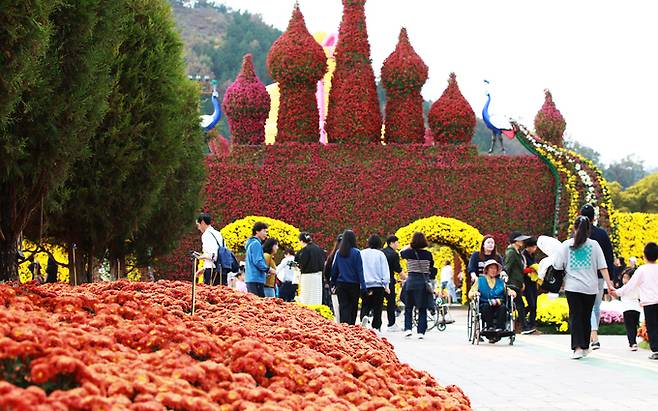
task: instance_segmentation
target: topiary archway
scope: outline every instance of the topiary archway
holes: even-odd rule
[[[237,220],[225,226],[220,231],[226,243],[226,247],[237,253],[243,253],[246,240],[252,235],[252,228],[255,223],[259,221],[269,225],[269,236],[275,238],[279,241],[279,247],[282,249],[288,247],[298,250],[300,249],[299,238],[300,231],[298,228],[279,220],[261,216],[248,216]]]
[[[475,227],[456,219],[452,218],[437,216],[425,218],[417,220],[408,225],[397,230],[396,235],[399,239],[402,248],[410,243],[413,233],[417,231],[424,233],[428,241],[440,245],[449,246],[454,249],[464,262],[468,262],[471,253],[479,249],[483,236]]]

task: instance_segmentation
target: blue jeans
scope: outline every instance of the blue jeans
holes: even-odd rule
[[[264,288],[264,283],[248,282],[246,284],[248,292],[252,294],[256,295],[260,297],[265,297]]]
[[[604,287],[605,281],[603,278],[598,278],[598,291],[596,295],[592,312],[591,317],[591,331],[598,331],[600,319],[600,307],[604,291]]]
[[[418,325],[417,330],[418,334],[425,334],[427,327],[427,322],[428,292],[423,285],[423,288],[419,288],[408,290],[405,305],[405,330],[412,330],[412,319],[414,306],[418,309]]]
[[[275,288],[271,287],[264,287],[264,296],[267,297],[273,298],[276,296],[275,293]]]
[[[453,282],[451,281],[442,281],[441,284],[441,290],[447,288],[451,299],[451,303],[455,303],[457,302],[457,298],[455,286]]]

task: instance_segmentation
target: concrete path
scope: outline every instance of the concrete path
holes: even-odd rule
[[[460,386],[470,398],[474,409],[482,411],[493,410],[654,410],[658,409],[658,361],[648,359],[649,351],[641,349],[635,353],[628,350],[626,336],[600,336],[601,349],[580,360],[570,360],[570,337],[566,335],[517,335],[513,346],[508,345],[509,339],[504,339],[494,345],[485,342],[476,347],[467,341],[466,328],[466,310],[452,308],[451,313],[456,322],[441,333],[435,329],[427,333],[425,340],[407,339],[402,332],[389,333],[385,331],[381,335],[392,343],[400,360],[430,373],[443,385],[454,384]],[[398,320],[399,325],[403,325],[403,315]]]

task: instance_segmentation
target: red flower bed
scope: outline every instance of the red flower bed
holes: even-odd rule
[[[455,73],[451,73],[448,82],[448,86],[444,91],[442,95],[432,106],[428,114],[428,123],[435,137],[435,141],[439,143],[462,144],[470,144],[476,124],[475,115],[470,105],[460,92],[456,79]]]
[[[559,146],[563,146],[563,135],[566,128],[566,121],[558,109],[553,101],[552,96],[549,90],[545,90],[545,101],[535,118],[534,123],[536,132],[543,140]]]
[[[231,156],[217,160],[209,159],[204,210],[208,211],[217,219],[216,228],[248,215],[260,215],[273,217],[312,233],[321,246],[330,248],[336,235],[348,227],[354,229],[363,246],[368,235],[375,233],[386,235],[420,218],[435,215],[453,217],[472,225],[484,233],[494,233],[499,244],[504,244],[510,231],[519,230],[535,234],[550,233],[554,206],[554,182],[547,167],[535,157],[478,156],[473,145],[442,145],[426,146],[413,144],[395,145],[344,145],[292,144],[264,146],[234,146]],[[194,232],[184,239],[178,251],[159,261],[158,271],[167,278],[189,278],[191,269],[187,256],[187,249],[199,249],[199,233]]]
[[[155,410],[294,410],[351,409],[468,410],[471,403],[457,386],[441,387],[433,377],[399,362],[388,342],[358,326],[337,325],[309,310],[277,300],[265,300],[224,288],[198,287],[197,315],[189,316],[191,284],[179,282],[131,283],[125,281],[90,284],[74,287],[63,284],[12,286],[0,283],[0,373],[0,409],[23,410],[87,410],[110,409]]]
[[[421,90],[428,77],[428,68],[410,44],[405,27],[402,28],[399,36],[399,40],[394,52],[384,61],[381,72],[382,84],[386,90],[387,98],[385,112],[385,141],[395,143],[423,143],[425,130],[424,126]]]
[[[365,0],[343,0],[344,11],[339,30],[338,43],[335,50],[336,62],[336,68],[332,78],[332,87],[330,93],[326,128],[330,142],[356,143],[360,144],[380,141],[382,121],[376,89],[375,78],[371,63],[364,8]]]
[[[322,79],[326,70],[326,57],[322,47],[318,44],[307,30],[302,13],[296,4],[286,32],[272,45],[267,61],[268,68],[273,79],[279,83],[280,91],[280,104],[277,123],[278,132],[276,139],[277,143],[284,142],[319,142],[319,117],[317,103],[315,94],[318,81]]]
[[[245,54],[242,69],[236,80],[227,90],[222,103],[223,110],[227,117],[232,136],[232,142],[239,144],[262,144],[265,140],[264,126],[270,110],[270,97],[263,84],[258,78],[255,73],[251,54]]]

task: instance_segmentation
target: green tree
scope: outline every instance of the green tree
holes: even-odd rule
[[[110,108],[91,144],[91,157],[75,164],[75,172],[66,184],[66,197],[61,210],[49,223],[49,233],[60,242],[68,245],[77,244],[80,264],[77,278],[72,277],[72,282],[78,283],[91,280],[95,258],[108,257],[116,274],[116,262],[121,260],[123,269],[129,242],[135,233],[146,224],[156,209],[166,182],[175,175],[188,148],[182,146],[194,140],[201,141],[198,114],[198,103],[190,100],[191,95],[198,97],[197,87],[186,78],[182,54],[182,45],[175,30],[168,3],[164,0],[123,0],[118,2],[130,18],[121,31],[124,40],[119,48],[119,56],[112,61],[111,69],[114,77],[114,86],[109,97]],[[202,162],[202,153],[197,150],[197,162]],[[166,236],[162,242],[172,241]]]
[[[575,152],[581,155],[590,160],[600,169],[604,168],[600,158],[600,153],[592,148],[581,144],[577,141],[569,139],[564,142],[565,148],[566,148]]]
[[[654,173],[643,178],[623,192],[621,194],[621,210],[631,212],[658,213],[658,173]]]
[[[108,62],[114,59],[119,38],[118,28],[122,20],[115,18],[116,7],[113,3],[100,0],[66,0],[56,3],[44,1],[13,2],[0,6],[0,16],[2,39],[1,43],[3,88],[9,91],[0,108],[0,157],[2,161],[2,173],[0,179],[0,280],[17,280],[16,256],[19,239],[33,213],[66,178],[73,163],[87,154],[87,143],[96,130],[107,108],[106,100],[111,86]],[[22,7],[25,14],[19,17]]]
[[[201,199],[200,192],[205,181],[205,168],[201,154],[204,148],[203,140],[200,136],[198,120],[198,95],[195,90],[187,88],[186,98],[187,103],[182,109],[181,116],[188,120],[186,127],[182,134],[182,138],[178,141],[180,162],[177,168],[167,180],[151,215],[132,237],[130,243],[130,252],[136,256],[138,265],[143,266],[152,265],[155,258],[168,254],[178,246],[178,241],[185,232],[189,231],[196,212],[200,208]]]
[[[604,170],[604,177],[609,181],[616,181],[620,183],[623,188],[627,188],[634,184],[647,174],[642,160],[638,160],[632,155],[628,155],[620,160],[612,163]]]

